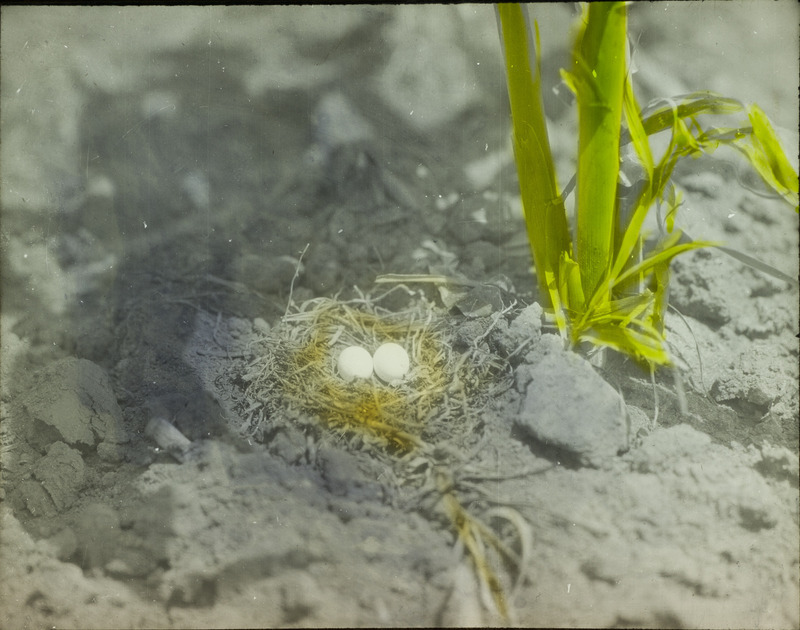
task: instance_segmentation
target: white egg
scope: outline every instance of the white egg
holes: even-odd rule
[[[358,346],[349,346],[343,350],[339,356],[337,364],[339,374],[345,381],[349,382],[357,378],[370,378],[373,371],[373,361],[372,357],[366,349]]]
[[[394,343],[385,343],[376,350],[372,358],[375,374],[383,381],[389,383],[402,379],[408,372],[410,365],[410,360],[408,354],[404,348],[398,344]]]

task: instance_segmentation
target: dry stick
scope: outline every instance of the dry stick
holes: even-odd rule
[[[689,412],[688,403],[683,385],[683,381],[680,372],[677,368],[673,370],[674,380],[676,391],[676,395],[678,399],[679,409],[682,415],[686,416]]]
[[[145,429],[145,434],[156,442],[162,449],[170,454],[180,463],[184,462],[192,446],[192,442],[187,438],[173,425],[161,416],[153,416],[149,421]]]
[[[485,534],[489,541],[496,549],[517,567],[517,575],[508,598],[509,604],[511,604],[522,587],[526,574],[526,569],[532,555],[533,537],[531,527],[522,515],[515,509],[503,506],[489,508],[484,515],[484,519],[502,518],[508,521],[517,531],[521,548],[521,555],[519,556],[503,542],[501,538],[491,530],[487,523],[478,521],[479,528],[485,528]]]
[[[534,340],[532,337],[525,340],[514,350],[505,358],[508,360],[510,360],[518,354],[530,344]]]
[[[703,373],[703,366],[702,357],[700,351],[699,344],[693,330],[686,319],[680,311],[672,305],[668,307],[677,314],[683,322],[689,331],[693,339],[697,355],[700,379],[700,384],[703,393],[706,398],[709,397],[708,391],[705,385]]]
[[[473,340],[473,346],[476,350],[480,342],[486,338],[497,325],[501,317],[502,317],[516,306],[517,302],[518,301],[514,300],[509,306],[493,315],[492,320],[485,332]]]
[[[253,357],[254,353],[249,351],[240,353],[220,352],[215,352],[208,350],[195,349],[195,354],[202,356],[231,359],[247,359]]]
[[[657,426],[657,422],[659,413],[659,402],[656,384],[655,379],[655,368],[651,365],[650,373],[654,399],[654,417],[653,417],[651,429],[653,429]]]
[[[284,317],[286,317],[293,302],[292,299],[294,284],[299,275],[302,264],[302,260],[311,243],[307,243],[304,248],[300,254],[294,274],[290,284],[290,291],[289,295],[286,309]]]
[[[219,328],[221,324],[222,319],[222,315],[221,311],[218,311],[214,328],[212,332],[212,338],[217,345],[223,348],[226,347],[219,341],[218,336]]]

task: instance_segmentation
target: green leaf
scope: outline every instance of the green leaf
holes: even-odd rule
[[[579,126],[579,153],[578,157],[576,211],[577,236],[576,259],[580,268],[584,295],[593,293],[610,266],[614,242],[616,202],[623,93],[626,74],[626,6],[621,2],[588,4],[573,50],[572,84],[576,90]]]
[[[571,242],[563,201],[557,189],[555,167],[550,148],[542,99],[538,47],[534,42],[529,23],[521,6],[516,4],[501,4],[496,6],[503,47],[512,120],[513,142],[528,237],[543,296],[548,296],[553,301],[554,292],[549,287],[549,276],[557,274],[562,253],[571,251]]]
[[[644,169],[648,182],[652,180],[652,175],[655,167],[649,142],[648,137],[633,90],[632,83],[628,77],[625,81],[624,102],[624,110],[630,138],[641,164]]]
[[[583,290],[579,265],[571,258],[567,252],[563,252],[559,268],[559,294],[565,309],[570,312],[577,313],[583,312],[585,305],[585,299]]]
[[[743,111],[744,107],[740,101],[722,96],[708,91],[704,91],[668,98],[658,98],[641,112],[644,121],[644,125],[647,135],[652,135],[673,126],[675,115],[679,118],[693,118],[700,114],[709,114],[720,115],[737,113]],[[630,139],[624,136],[623,141],[627,141]],[[661,103],[665,105],[661,107],[656,107]]]
[[[798,208],[798,175],[789,161],[777,135],[764,111],[755,104],[746,107],[739,101],[708,92],[697,92],[671,99],[660,99],[650,106],[642,124],[647,135],[660,132],[672,126],[675,143],[671,148],[680,157],[712,152],[721,144],[728,145],[744,154],[753,167],[769,187],[780,195],[793,207]],[[700,115],[727,115],[746,112],[750,126],[711,128],[704,130],[696,118]],[[629,131],[623,135],[623,142],[640,142],[641,131],[629,125]],[[691,129],[686,123],[687,119],[691,124]]]
[[[612,283],[612,288],[618,287],[624,284],[626,280],[639,274],[644,274],[651,273],[654,267],[662,263],[669,262],[676,256],[690,250],[719,245],[710,241],[691,241],[675,245],[667,245],[663,250],[650,255],[640,262],[635,264],[619,275],[615,277]],[[680,238],[681,232],[677,231],[667,238],[671,241],[674,236]]]
[[[748,115],[752,125],[752,155],[746,152],[752,165],[766,183],[782,196],[788,203],[797,209],[798,203],[798,174],[791,165],[771,124],[765,113],[756,105],[749,105],[748,110]]]
[[[666,350],[662,336],[655,329],[647,328],[640,332],[629,327],[621,327],[617,325],[609,324],[589,329],[580,336],[580,341],[589,341],[595,345],[608,347],[651,365],[660,365],[664,366],[672,364]]]

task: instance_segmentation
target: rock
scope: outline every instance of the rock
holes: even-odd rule
[[[529,348],[538,342],[541,337],[541,332],[543,311],[539,303],[533,303],[522,310],[510,324],[508,328],[498,339],[499,344],[506,354],[519,353],[523,345]]]
[[[293,464],[299,462],[305,455],[307,448],[307,443],[305,435],[297,428],[292,425],[288,425],[279,430],[269,443],[269,452],[284,460],[286,463]]]
[[[20,406],[17,420],[19,433],[34,447],[43,450],[52,443],[61,441],[70,446],[93,448],[100,440],[119,441],[121,433],[122,414],[106,373],[101,367],[85,359],[67,358],[50,364],[33,375],[31,385],[20,397]]]
[[[292,624],[314,614],[325,602],[324,596],[315,579],[307,573],[296,572],[287,576],[281,587],[281,605],[285,623]]]
[[[382,491],[381,486],[362,471],[355,456],[349,453],[332,448],[318,450],[317,462],[320,467],[326,487],[333,496],[345,497],[356,502],[369,501],[376,501],[382,499]]]
[[[453,6],[428,6],[425,11],[409,5],[400,8],[388,38],[393,51],[377,80],[376,90],[386,105],[393,109],[408,124],[423,132],[456,119],[481,99],[474,70],[462,48],[458,44],[461,36]]]
[[[451,571],[452,584],[449,596],[445,601],[439,615],[438,625],[447,628],[470,627],[478,627],[486,625],[481,607],[480,588],[474,570],[466,562],[462,562]]]
[[[256,317],[253,321],[253,328],[256,333],[262,335],[267,335],[270,331],[271,328],[269,323],[264,319],[260,317]]]
[[[271,256],[242,252],[233,258],[229,264],[228,273],[239,282],[263,293],[276,293],[287,290],[289,286],[297,268],[297,262],[288,256]]]
[[[745,401],[764,411],[784,396],[797,395],[797,380],[795,375],[786,374],[778,367],[769,346],[756,342],[745,352],[740,354],[735,361],[731,362],[711,387],[711,394],[717,402]]]
[[[682,500],[691,500],[710,506],[720,523],[733,522],[747,531],[754,532],[777,527],[781,520],[783,500],[769,482],[765,473],[763,456],[754,447],[745,451],[739,444],[733,449],[713,443],[711,437],[684,423],[667,428],[659,428],[643,439],[640,446],[625,457],[634,473],[655,475],[663,482],[680,489]],[[767,454],[776,453],[767,447]]]
[[[49,447],[46,455],[35,464],[34,475],[49,495],[58,511],[63,511],[74,503],[77,493],[83,488],[85,479],[85,465],[79,452],[71,448],[62,442],[55,442]]]
[[[120,463],[124,458],[120,445],[107,442],[104,442],[97,445],[97,454],[102,461],[110,463]]]
[[[316,248],[309,249],[308,254],[305,258],[305,272],[304,285],[314,291],[326,292],[339,285],[342,274],[342,269],[336,247],[330,243],[323,242],[318,244]]]
[[[565,352],[563,339],[558,334],[545,333],[538,337],[535,343],[524,354],[524,359],[523,363],[515,372],[516,389],[521,394],[525,394],[528,385],[531,379],[531,373],[532,369],[547,357],[552,354],[560,355]]]
[[[734,329],[737,334],[743,335],[750,339],[765,339],[772,335],[780,334],[783,330],[792,330],[796,316],[795,311],[777,306],[776,298],[753,295],[740,305],[742,312],[734,323]],[[761,282],[761,287],[768,286],[768,282],[765,280]],[[773,290],[769,286],[766,291]]]
[[[16,512],[25,509],[32,517],[38,517],[42,516],[49,517],[54,516],[57,512],[52,500],[41,484],[35,480],[29,479],[21,482],[14,490],[11,494],[11,502]]]
[[[69,561],[76,553],[78,546],[77,538],[74,532],[71,528],[67,527],[48,539],[55,552],[57,559],[64,561]]]
[[[479,284],[471,288],[465,293],[457,297],[453,294],[455,308],[464,316],[471,319],[480,318],[480,319],[489,318],[494,314],[503,310],[513,299],[505,288],[505,281],[500,277],[496,277],[493,281]],[[487,270],[480,258],[471,259],[470,269],[476,269]],[[484,329],[479,336],[483,336],[486,330]],[[495,247],[487,243],[483,243],[490,247]],[[471,248],[470,253],[476,252]]]
[[[679,424],[668,428],[660,428],[643,439],[640,447],[631,452],[628,458],[632,465],[632,469],[637,472],[659,474],[672,469],[679,461],[696,458],[697,454],[707,451],[712,440],[708,435],[697,430],[687,424]]]
[[[327,449],[318,451],[318,458],[327,487],[330,492],[337,496],[347,496],[348,490],[355,480],[363,477],[361,472],[354,457],[342,451],[331,449]]]
[[[752,459],[753,468],[766,478],[781,481],[785,481],[794,488],[798,488],[798,477],[797,472],[800,467],[800,462],[797,455],[785,448],[764,443],[758,448],[751,444],[747,452]]]
[[[757,532],[764,529],[774,529],[781,520],[781,506],[774,495],[765,484],[757,484],[753,483],[745,486],[735,498],[735,504],[738,509],[739,525],[748,531]]]
[[[0,363],[0,398],[5,402],[10,400],[17,391],[13,377],[13,367],[16,363],[17,358],[30,348],[30,341],[22,339],[11,330],[16,320],[9,315],[4,317],[0,321],[0,355],[2,359]]]
[[[358,112],[356,107],[340,91],[334,91],[326,94],[322,97],[313,114],[314,132],[314,139],[322,155],[322,159],[327,159],[335,148],[349,144],[368,143],[374,140],[375,134],[371,124]]]
[[[516,423],[520,428],[545,445],[559,448],[576,455],[581,463],[594,466],[628,448],[628,429],[623,403],[617,392],[598,375],[587,361],[572,352],[548,354],[535,366],[521,366],[518,370],[526,371],[529,379]]]
[[[688,190],[693,192],[697,192],[708,198],[714,198],[718,196],[720,191],[726,186],[726,182],[720,174],[709,171],[700,171],[686,174],[681,177],[680,184]]]
[[[674,279],[670,284],[670,301],[682,313],[693,317],[713,327],[719,327],[731,321],[731,310],[727,301],[730,297],[729,285],[731,272],[730,261],[722,255],[714,255],[707,250],[696,250],[673,260]]]
[[[81,559],[81,566],[85,569],[102,568],[119,552],[120,532],[120,521],[119,516],[115,509],[110,506],[100,503],[92,503],[83,510],[77,519],[73,528],[77,542],[76,547]]]
[[[453,241],[461,245],[468,245],[477,241],[486,241],[495,245],[500,245],[524,228],[522,215],[506,196],[501,197],[494,193],[488,191],[459,197],[459,201],[446,210],[448,234]]]

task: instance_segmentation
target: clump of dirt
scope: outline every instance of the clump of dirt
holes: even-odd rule
[[[42,449],[61,439],[69,445],[85,449],[94,448],[100,443],[105,443],[104,450],[125,440],[121,411],[106,373],[95,364],[85,359],[65,358],[49,365],[32,375],[28,388],[18,399],[18,407],[13,416],[15,432],[31,446]]]

